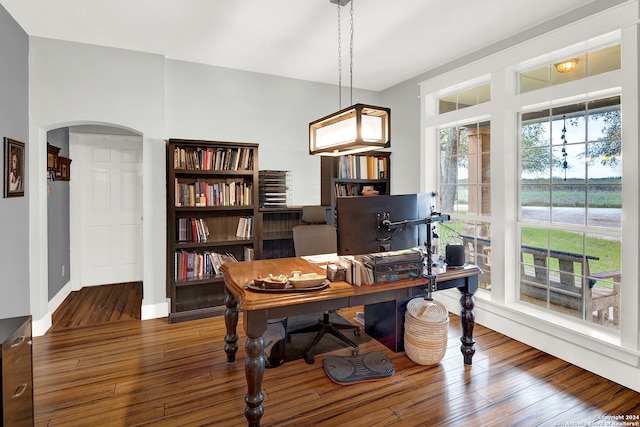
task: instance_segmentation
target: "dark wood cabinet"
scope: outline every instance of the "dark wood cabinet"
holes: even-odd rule
[[[301,224],[300,219],[301,217],[302,207],[297,207],[265,208],[259,208],[258,235],[259,233],[259,258],[265,259],[291,257],[295,256],[292,227]]]
[[[167,296],[171,301],[169,318],[172,322],[223,314],[225,293],[222,275],[216,272],[213,263],[220,257],[232,257],[239,261],[253,257],[257,249],[258,235],[255,225],[258,209],[258,144],[176,139],[172,139],[167,142]]]
[[[31,316],[0,319],[1,363],[0,380],[2,384],[2,403],[0,407],[4,427],[15,426],[34,426],[33,403],[32,343]]]

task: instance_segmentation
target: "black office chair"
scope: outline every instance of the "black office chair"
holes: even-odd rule
[[[294,247],[296,256],[302,256],[337,253],[337,237],[335,228],[326,222],[326,208],[322,206],[303,206],[301,220],[304,224],[293,227],[293,233]],[[288,333],[288,339],[293,334],[317,332],[313,340],[303,351],[303,357],[307,364],[314,364],[313,350],[325,334],[331,334],[353,348],[352,355],[358,355],[358,346],[340,331],[351,329],[356,336],[360,336],[360,328],[351,324],[333,323],[329,320],[330,312],[323,312],[323,319],[317,323]]]

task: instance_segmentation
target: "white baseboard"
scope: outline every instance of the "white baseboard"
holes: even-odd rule
[[[604,332],[597,333],[586,325],[575,325],[570,328],[568,319],[556,318],[550,313],[534,312],[529,308],[517,303],[512,308],[476,297],[474,313],[476,323],[561,359],[634,390],[640,392],[640,352],[615,344],[611,334]],[[459,293],[456,289],[434,293],[434,298],[444,304],[450,312],[460,315]],[[575,330],[582,326],[586,331]],[[588,328],[592,334],[587,333]]]
[[[141,320],[145,320],[157,318],[167,317],[169,314],[169,305],[168,301],[166,302],[155,304],[145,304],[143,299],[141,310]]]
[[[32,319],[32,336],[42,336],[52,327],[52,314],[62,303],[72,291],[71,281],[68,281],[47,304],[47,313],[40,319]]]

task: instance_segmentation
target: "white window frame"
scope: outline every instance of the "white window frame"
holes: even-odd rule
[[[421,101],[422,179],[426,189],[439,188],[439,157],[437,129],[482,118],[491,120],[492,214],[492,293],[476,292],[476,317],[488,326],[506,333],[508,325],[500,320],[508,319],[512,324],[527,325],[528,339],[541,342],[538,348],[561,337],[567,348],[577,345],[609,358],[636,364],[640,359],[640,316],[637,309],[640,304],[639,278],[639,172],[637,166],[639,160],[638,103],[638,2],[628,2],[469,64],[434,77],[420,84]],[[622,91],[621,108],[623,119],[623,191],[622,252],[623,294],[620,331],[604,330],[599,326],[563,318],[518,302],[515,293],[519,269],[518,214],[519,208],[518,113],[525,108],[550,107],[550,99],[563,103],[585,97],[592,99],[618,90]],[[612,43],[617,39],[621,42],[622,69],[612,72],[517,95],[517,72],[569,56],[571,52],[586,51]],[[484,81],[488,74],[491,85],[491,102],[437,115],[437,99],[475,80]],[[456,300],[452,299],[450,309],[455,312]]]

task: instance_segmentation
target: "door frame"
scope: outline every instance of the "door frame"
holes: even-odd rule
[[[85,249],[85,240],[82,236],[83,223],[82,220],[82,179],[81,181],[82,173],[76,173],[78,179],[70,181],[70,272],[71,291],[78,291],[83,287],[82,280],[82,254]],[[89,135],[104,136],[112,138],[139,138],[140,150],[142,152],[143,139],[142,135],[138,135],[132,134],[124,135],[118,132],[119,128],[113,128],[114,133],[103,132],[81,131],[75,131],[70,128],[69,139],[69,150],[71,158],[77,159],[75,166],[77,171],[84,167],[82,160],[83,156],[78,153],[79,145],[77,142],[77,135]],[[143,231],[140,235],[141,242],[139,246],[143,252]],[[141,259],[144,263],[144,254],[141,254]],[[142,191],[144,191],[144,182],[142,185]]]

